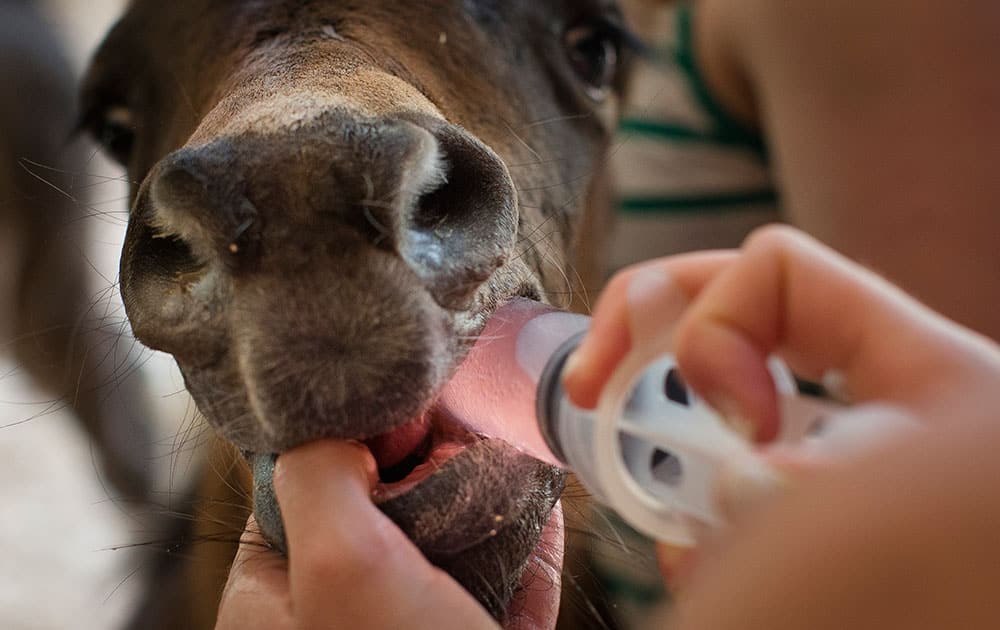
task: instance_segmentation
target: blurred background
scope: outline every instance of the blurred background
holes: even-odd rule
[[[73,135],[75,90],[90,55],[124,6],[122,0],[0,0],[0,80],[5,88],[0,103],[0,338],[0,627],[9,630],[71,628],[104,630],[123,627],[140,601],[156,559],[149,546],[162,536],[158,525],[177,491],[185,489],[201,432],[172,361],[136,347],[128,335],[116,284],[118,259],[127,215],[127,187],[122,169],[104,159],[89,142]],[[100,444],[120,462],[109,466],[94,445]]]

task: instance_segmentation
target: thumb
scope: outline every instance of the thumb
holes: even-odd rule
[[[715,490],[718,504],[729,520],[738,519],[774,495],[796,483],[837,465],[841,465],[877,450],[887,444],[925,428],[911,413],[901,406],[884,403],[870,403],[848,408],[828,416],[817,432],[796,443],[779,443],[764,448],[757,457],[735,460],[725,466],[718,477]]]
[[[316,441],[279,456],[274,473],[274,487],[283,516],[287,538],[291,592],[298,625],[303,628],[355,627],[390,628],[411,626],[416,618],[426,627],[449,628],[496,627],[485,611],[449,576],[430,564],[396,525],[375,506],[370,495],[378,480],[376,463],[368,449],[358,443]]]

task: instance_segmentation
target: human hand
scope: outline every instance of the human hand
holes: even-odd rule
[[[304,445],[280,456],[274,471],[274,486],[284,520],[289,552],[287,558],[269,549],[257,532],[252,516],[237,553],[221,603],[216,630],[300,630],[340,628],[416,628],[453,629],[499,628],[485,610],[447,574],[430,564],[397,527],[373,505],[369,494],[377,481],[377,468],[369,451],[360,444],[326,441]]]
[[[589,405],[635,338],[648,338],[655,326],[671,328],[677,359],[689,385],[724,414],[748,421],[761,441],[772,439],[778,428],[776,397],[764,359],[776,352],[800,375],[817,380],[836,373],[842,392],[857,406],[845,412],[857,415],[885,408],[868,405],[887,402],[895,412],[923,422],[927,429],[871,453],[799,476],[786,492],[740,518],[716,550],[709,549],[680,607],[681,627],[812,627],[943,627],[940,620],[964,618],[997,622],[982,585],[996,583],[999,551],[988,531],[1000,513],[996,483],[1000,466],[991,454],[1000,436],[995,416],[1000,402],[1000,353],[996,345],[940,318],[880,279],[792,229],[769,228],[754,235],[739,253],[697,254],[648,263],[626,271],[613,282],[598,304],[591,336],[583,343],[566,379],[566,388],[577,404]]]
[[[832,385],[838,397],[853,403],[831,419],[862,427],[877,416],[883,425],[900,426],[899,419],[916,419],[922,422],[974,417],[992,408],[983,404],[998,371],[997,345],[940,317],[879,277],[844,258],[799,231],[785,227],[767,227],[752,235],[740,251],[698,253],[651,261],[627,269],[613,279],[597,304],[590,333],[567,363],[564,385],[571,399],[580,406],[590,409],[619,362],[640,343],[672,348],[687,383],[731,423],[765,443],[773,439],[779,431],[778,398],[767,362],[770,355],[781,356],[798,376]],[[776,463],[797,468],[806,463],[788,448],[772,450],[769,455]],[[858,447],[842,439],[831,443],[836,448]],[[803,454],[824,456],[820,449],[799,449]]]
[[[986,385],[996,376],[998,351],[996,345],[938,316],[880,278],[791,227],[767,227],[752,235],[739,252],[694,253],[648,262],[628,268],[613,279],[596,306],[591,330],[568,363],[563,385],[572,400],[581,407],[593,408],[606,382],[636,340],[669,336],[686,382],[727,419],[750,423],[759,442],[774,439],[779,427],[777,395],[765,360],[774,353],[783,358],[797,375],[815,381],[832,380],[852,403],[891,402],[925,419],[952,415],[953,406],[991,389]]]

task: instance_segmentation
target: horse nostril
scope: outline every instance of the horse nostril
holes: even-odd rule
[[[202,274],[205,266],[196,260],[190,248],[184,240],[172,235],[158,235],[154,234],[149,240],[145,247],[145,255],[151,266],[172,272],[175,279],[183,284],[191,284],[194,279]]]
[[[342,245],[369,246],[401,258],[439,305],[450,310],[465,310],[484,282],[511,257],[516,243],[517,203],[513,182],[502,160],[489,148],[460,128],[436,119],[359,119],[352,114],[338,111],[312,126],[290,131],[279,143],[268,137],[219,138],[207,144],[185,148],[166,157],[149,177],[147,225],[154,232],[187,249],[183,253],[209,270],[247,277],[265,267],[304,267]]]
[[[121,290],[133,332],[145,345],[158,350],[173,352],[186,340],[190,341],[194,336],[186,326],[186,319],[191,312],[187,304],[188,296],[201,292],[195,287],[204,287],[208,272],[204,261],[198,258],[187,241],[175,233],[164,231],[159,225],[150,193],[150,186],[144,183],[138,194],[129,224],[122,255]],[[206,343],[199,345],[207,352],[214,352],[219,342],[205,339]],[[202,326],[202,331],[208,331],[209,326]]]
[[[196,149],[183,149],[165,159],[154,176],[150,186],[151,212],[146,220],[161,238],[168,238],[186,245],[191,256],[203,264],[218,262],[232,270],[244,267],[258,257],[260,245],[258,211],[241,193],[231,189],[232,173],[221,163],[217,154],[225,151],[210,145]]]
[[[400,247],[401,254],[442,306],[455,309],[464,308],[481,284],[510,256],[516,242],[517,210],[516,195],[512,180],[499,157],[487,147],[457,128],[441,127],[434,130],[446,167],[443,183],[417,199],[404,218]]]

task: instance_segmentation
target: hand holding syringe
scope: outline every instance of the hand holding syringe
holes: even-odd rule
[[[446,410],[483,433],[509,441],[534,456],[573,469],[592,492],[634,526],[659,540],[690,546],[698,529],[723,524],[725,508],[751,501],[763,486],[780,486],[780,477],[753,442],[779,444],[804,458],[838,451],[841,456],[877,447],[887,435],[898,435],[921,426],[905,408],[909,397],[923,393],[883,387],[889,377],[899,383],[919,383],[942,367],[912,361],[935,344],[898,326],[898,310],[903,307],[924,318],[934,318],[894,288],[801,235],[774,230],[739,253],[697,254],[648,263],[622,273],[604,293],[584,345],[572,355],[588,319],[546,310],[530,302],[509,304],[498,312],[443,399]],[[825,383],[840,400],[858,404],[852,408],[799,393],[791,373],[775,352],[790,362],[798,375]],[[678,378],[678,364],[693,390]]]
[[[694,545],[694,532],[705,526],[720,526],[724,520],[715,495],[718,478],[727,475],[751,482],[759,492],[761,484],[779,484],[778,477],[755,453],[747,436],[739,433],[685,385],[663,336],[642,339],[642,346],[628,354],[605,387],[596,410],[581,409],[567,399],[561,380],[567,358],[577,348],[589,324],[589,318],[559,311],[533,301],[515,300],[498,309],[477,345],[441,398],[442,411],[483,435],[507,441],[532,456],[573,471],[597,500],[615,509],[628,523],[654,538],[677,545]],[[780,441],[795,444],[819,427],[835,408],[833,402],[798,395],[796,382],[782,362],[772,358],[770,368],[782,402],[783,429]]]

